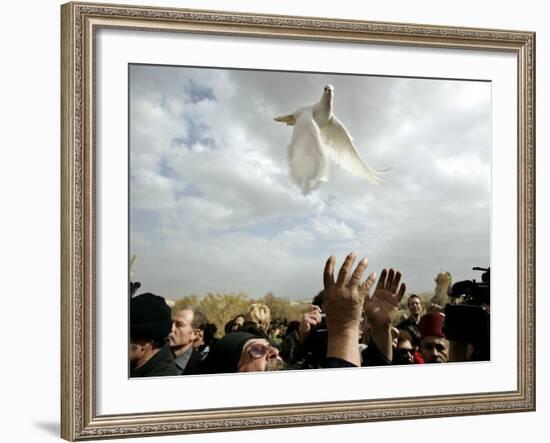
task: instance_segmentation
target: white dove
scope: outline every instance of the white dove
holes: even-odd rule
[[[294,127],[291,142],[288,148],[289,164],[291,177],[305,195],[319,186],[321,182],[329,181],[329,157],[349,172],[367,179],[374,184],[380,184],[382,181],[378,174],[386,171],[377,171],[368,166],[362,158],[353,143],[353,139],[345,127],[333,113],[334,86],[327,85],[319,102],[298,109],[294,113],[273,118],[275,121],[282,122]]]

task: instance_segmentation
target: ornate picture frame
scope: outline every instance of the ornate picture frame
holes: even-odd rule
[[[70,441],[104,438],[205,432],[435,417],[529,411],[535,410],[535,36],[533,32],[462,28],[428,25],[385,23],[322,18],[296,17],[72,2],[61,6],[62,38],[62,93],[61,138],[62,142],[61,211],[62,264],[61,343],[62,354],[61,377],[61,436]],[[96,95],[99,81],[96,63],[97,35],[101,30],[113,30],[123,33],[158,33],[235,38],[347,44],[434,50],[470,50],[496,54],[507,53],[516,57],[517,90],[513,92],[517,99],[517,246],[517,287],[508,289],[517,293],[517,312],[516,389],[454,394],[344,400],[238,407],[210,407],[188,410],[167,409],[148,412],[98,413],[97,352],[98,348],[97,325],[98,248],[102,247],[97,223],[98,203],[96,189],[105,172],[97,170]]]

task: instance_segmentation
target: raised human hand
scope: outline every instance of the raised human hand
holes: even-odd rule
[[[327,326],[330,331],[348,329],[357,329],[360,322],[365,292],[359,289],[361,278],[368,264],[368,259],[362,259],[358,264],[352,274],[351,269],[355,259],[355,253],[349,253],[340,269],[336,283],[334,279],[335,256],[332,256],[327,260],[324,271],[324,309],[326,313]]]
[[[384,269],[381,274],[375,290],[372,296],[368,296],[368,288],[366,291],[363,308],[364,312],[373,328],[389,327],[398,309],[398,306],[407,288],[403,282],[400,286],[401,273],[398,271]]]
[[[335,256],[331,256],[326,262],[323,276],[324,282],[324,297],[323,306],[326,313],[326,318],[328,333],[327,358],[334,357],[351,363],[357,367],[361,364],[358,345],[359,327],[363,306],[365,291],[359,289],[360,281],[368,263],[367,259],[362,259],[352,274],[351,269],[356,255],[351,252],[346,258],[340,269],[336,283],[334,279]]]

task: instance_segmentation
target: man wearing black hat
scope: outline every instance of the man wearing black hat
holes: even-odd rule
[[[129,353],[130,365],[130,377],[144,377],[178,375],[178,370],[166,339],[171,329],[172,324],[170,308],[162,297],[149,293],[145,293],[130,299],[130,349]]]

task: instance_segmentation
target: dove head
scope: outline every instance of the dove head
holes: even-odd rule
[[[329,84],[330,85],[326,85],[324,89],[324,95],[326,95],[333,96],[334,92],[334,88],[333,86]]]
[[[321,99],[321,103],[325,103],[325,105],[328,105],[329,109],[329,114],[331,114],[332,110],[332,106],[334,95],[334,87],[330,84],[325,86],[322,98]]]

